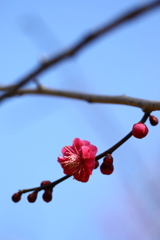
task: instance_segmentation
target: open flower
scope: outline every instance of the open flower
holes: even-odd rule
[[[72,146],[65,146],[62,150],[63,157],[58,157],[58,161],[61,165],[63,169],[65,174],[69,175],[73,175],[76,180],[83,182],[87,182],[95,166],[95,156],[97,152],[97,147],[93,145],[91,145],[89,141],[83,140],[78,139],[80,138],[75,138],[73,142]]]

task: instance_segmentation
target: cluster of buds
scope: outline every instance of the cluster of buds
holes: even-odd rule
[[[53,188],[49,188],[45,189],[43,194],[42,197],[44,201],[48,203],[49,202],[52,200],[52,196]],[[50,181],[43,181],[41,184],[42,188],[44,185],[47,185],[51,183]]]
[[[101,165],[100,164],[100,169],[101,173],[105,175],[109,175],[113,173],[114,169],[113,162],[113,158],[111,154],[107,154],[103,159],[103,161]],[[99,163],[100,162],[96,161],[94,169],[97,169],[99,167]]]
[[[137,138],[139,139],[143,138],[147,135],[149,130],[148,130],[147,126],[143,123],[137,123],[133,125],[132,131],[132,135]],[[149,118],[150,123],[152,126],[156,126],[158,123],[158,119],[154,116],[150,115]]]
[[[114,170],[113,161],[113,157],[109,154],[108,154],[103,158],[103,162],[100,167],[100,170],[102,174],[108,175],[112,174]]]
[[[109,175],[113,173],[114,169],[113,162],[113,158],[111,154],[107,154],[103,159],[103,163],[101,164],[100,169],[101,173],[105,175]],[[94,169],[97,169],[99,166],[99,162],[97,161],[96,160]]]
[[[43,200],[48,203],[49,202],[52,200],[52,194],[53,188],[45,188],[42,197]],[[27,198],[28,202],[33,203],[36,201],[38,194],[38,192],[40,191],[37,190],[33,191],[33,192],[29,194]],[[15,203],[20,201],[21,199],[22,193],[20,192],[16,192],[18,193],[13,194],[12,199],[13,203],[14,201]],[[40,187],[41,185],[42,189],[39,190],[42,190],[45,185],[47,185],[51,183],[50,181],[42,181]]]

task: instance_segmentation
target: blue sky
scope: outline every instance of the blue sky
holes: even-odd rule
[[[159,139],[160,127],[151,127],[147,121],[149,132],[147,137],[141,140],[132,138],[113,154],[115,170],[111,176],[102,175],[99,170],[95,171],[87,183],[78,182],[71,178],[54,188],[53,201],[47,204],[42,200],[40,191],[37,201],[33,204],[27,203],[27,194],[23,195],[22,200],[16,204],[11,201],[11,195],[18,190],[38,186],[42,180],[49,180],[53,181],[63,176],[62,168],[57,162],[57,158],[61,153],[61,149],[66,145],[70,145],[75,137],[89,141],[98,147],[98,154],[111,147],[131,130],[133,124],[140,120],[143,113],[137,108],[117,105],[91,104],[81,101],[55,97],[37,96],[26,96],[7,99],[1,105],[0,131],[1,151],[1,170],[0,179],[1,183],[0,234],[0,240],[28,240],[37,239],[78,240],[82,239],[99,240],[126,240],[138,239],[153,240],[159,239],[160,234],[159,227],[160,192],[159,183]],[[53,88],[99,94],[114,95],[124,94],[135,97],[153,100],[159,100],[160,58],[160,35],[159,26],[160,18],[159,9],[150,12],[98,39],[85,48],[74,57],[52,68],[40,75],[38,79],[42,85]],[[1,55],[0,59],[1,69],[0,73],[1,85],[13,84],[39,65],[42,58],[48,58],[57,53],[65,50],[84,36],[118,16],[139,5],[150,1],[129,0],[97,1],[85,0],[69,1],[34,0],[30,2],[17,0],[0,0],[1,41],[0,48]],[[34,83],[30,83],[25,87],[35,87]],[[152,113],[160,118],[160,112]]]

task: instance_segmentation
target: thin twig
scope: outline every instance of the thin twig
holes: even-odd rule
[[[45,185],[38,187],[28,189],[20,190],[19,189],[19,193],[21,193],[21,194],[33,191],[37,191],[38,192],[42,190],[52,188],[56,186],[56,185],[69,178],[70,177],[72,176],[66,175],[65,176],[53,182],[46,185]]]
[[[108,33],[122,24],[139,16],[146,12],[151,10],[159,6],[160,6],[160,0],[158,0],[142,6],[134,10],[129,11],[128,13],[121,16],[115,20],[111,21],[111,23],[105,25],[87,36],[86,36],[76,44],[68,50],[63,52],[52,58],[39,67],[37,68],[25,77],[20,80],[15,86],[15,87],[5,93],[1,96],[0,97],[0,101],[4,100],[7,97],[11,95],[17,91],[20,88],[25,85],[28,81],[32,79],[39,74],[50,67],[69,57],[72,57],[91,42],[92,42],[97,39],[104,34]]]
[[[69,98],[82,100],[86,101],[90,103],[101,103],[116,104],[132,106],[137,107],[141,109],[145,112],[149,112],[157,110],[160,110],[160,101],[147,100],[138,98],[131,97],[124,95],[115,96],[109,95],[101,95],[87,94],[78,92],[74,92],[64,91],[46,88],[42,86],[40,88],[36,89],[26,89],[18,90],[17,92],[13,92],[10,96],[20,95],[31,94],[43,95],[54,96],[65,97]],[[12,86],[0,87],[0,91],[7,91],[13,89],[13,84]]]

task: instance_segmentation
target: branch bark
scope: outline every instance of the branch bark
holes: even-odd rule
[[[10,97],[18,95],[20,96],[28,94],[29,95],[39,95],[56,96],[69,98],[73,99],[77,99],[89,102],[90,103],[99,103],[116,104],[132,106],[140,108],[143,112],[149,113],[153,111],[160,110],[160,101],[148,100],[137,98],[132,97],[124,95],[113,96],[111,95],[103,95],[87,94],[79,92],[74,92],[58,90],[53,89],[49,88],[46,88],[42,86],[36,89],[25,89],[17,90],[16,92],[10,93]],[[10,86],[0,87],[0,91],[11,91],[15,86],[16,85],[12,85]]]

